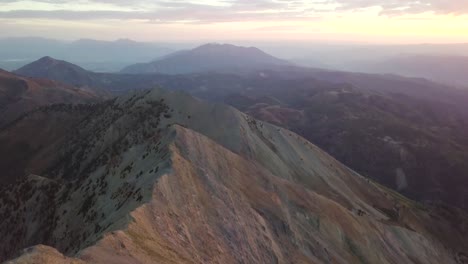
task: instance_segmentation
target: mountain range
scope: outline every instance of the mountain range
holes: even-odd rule
[[[444,44],[418,44],[396,45],[335,45],[327,43],[322,45],[318,44],[314,45],[296,44],[284,45],[274,48],[269,48],[268,51],[286,58],[300,65],[346,71],[370,73],[397,74],[402,76],[423,78],[461,88],[468,88],[466,74],[466,58],[468,55],[468,43]]]
[[[166,55],[175,51],[166,47],[165,43],[146,43],[138,42],[127,39],[121,39],[114,41],[104,41],[88,39],[81,39],[74,41],[65,41],[32,37],[30,38],[6,38],[0,39],[0,67],[8,70],[12,70],[34,61],[46,55],[72,62],[87,69],[100,72],[107,71],[118,71],[130,64],[149,60],[149,58],[154,58]],[[171,46],[176,47],[178,46],[173,44]]]
[[[425,80],[398,76],[329,71],[286,65],[276,69],[264,70],[253,70],[248,73],[239,73],[236,69],[231,73],[198,73],[182,75],[142,74],[113,74],[88,72],[82,69],[73,75],[63,74],[76,71],[75,66],[62,62],[47,63],[51,59],[45,59],[16,71],[26,75],[52,78],[81,87],[94,87],[120,94],[132,89],[149,89],[159,86],[174,90],[183,90],[197,97],[216,102],[227,103],[259,119],[288,128],[316,144],[345,164],[359,173],[419,201],[439,201],[466,209],[468,204],[466,191],[463,187],[467,181],[468,139],[465,132],[468,126],[468,113],[465,106],[468,99],[468,93],[454,88]],[[54,69],[50,64],[59,65],[60,71]]]
[[[399,45],[376,45],[300,43],[263,43],[242,43],[246,45],[259,47],[269,53],[295,63],[314,67],[355,72],[360,71],[367,73],[386,73],[397,74],[405,76],[427,78],[434,81],[463,88],[467,87],[464,69],[466,64],[466,56],[468,56],[468,44],[437,44]],[[85,69],[97,72],[118,72],[128,65],[163,60],[165,56],[178,54],[174,51],[182,49],[186,52],[198,44],[192,43],[147,43],[124,39],[113,41],[103,41],[88,39],[81,39],[74,41],[65,41],[41,38],[31,37],[27,38],[0,38],[0,67],[10,71],[16,69],[47,55],[76,64]]]
[[[442,263],[468,264],[468,195],[467,190],[468,130],[468,92],[422,79],[383,74],[366,74],[300,67],[275,58],[257,49],[214,44],[209,44],[189,51],[182,51],[159,60],[158,68],[177,71],[161,73],[134,73],[96,73],[62,60],[45,57],[12,73],[0,70],[0,219],[0,262],[16,264],[41,263]]]
[[[442,55],[420,54],[405,54],[380,60],[381,61],[373,61],[363,62],[355,65],[355,70],[378,73],[393,73],[405,76],[412,76],[424,78],[448,84],[462,88],[468,88],[468,56]]]
[[[252,118],[228,106],[200,101],[186,94],[154,90],[136,92],[89,107],[45,107],[32,112],[0,132],[1,142],[18,142],[33,149],[21,165],[23,172],[14,183],[2,188],[0,199],[0,211],[3,221],[0,230],[4,243],[0,243],[0,259],[12,259],[9,263],[316,263],[466,263],[467,214],[454,208],[418,204],[355,173],[300,136],[287,130]],[[19,151],[12,145],[1,151]],[[49,130],[57,132],[53,138],[48,134]],[[35,131],[30,128],[40,123]],[[68,125],[63,131],[63,122]],[[33,132],[38,138],[30,137]]]

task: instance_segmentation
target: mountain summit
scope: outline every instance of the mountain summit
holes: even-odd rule
[[[254,119],[226,105],[205,103],[185,94],[154,90],[136,92],[104,103],[85,107],[49,107],[32,113],[0,132],[0,141],[7,142],[0,151],[12,154],[18,151],[18,144],[31,151],[24,156],[21,164],[2,164],[17,172],[18,183],[0,189],[0,235],[5,243],[0,243],[0,261],[17,257],[12,263],[302,263],[465,263],[467,239],[467,214],[445,207],[423,206],[358,175],[301,137],[287,130]]]
[[[199,72],[220,72],[237,70],[238,71],[258,69],[267,69],[290,64],[289,62],[274,57],[254,47],[243,47],[226,44],[206,44],[188,51],[180,51],[169,55],[149,63],[144,63],[132,65],[122,70],[125,73],[154,73],[177,74],[183,74]]]
[[[15,71],[15,73],[23,76],[39,78],[44,78],[62,82],[75,86],[81,86],[90,85],[93,83],[92,78],[92,74],[86,70],[76,65],[62,60],[58,60],[48,56],[47,56],[40,59],[22,67]]]

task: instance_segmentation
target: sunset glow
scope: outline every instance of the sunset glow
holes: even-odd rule
[[[130,38],[144,41],[243,40],[247,39],[252,40],[336,41],[378,43],[413,43],[430,42],[435,43],[468,42],[468,4],[464,1],[442,4],[437,1],[408,1],[403,4],[398,1],[346,1],[342,0],[300,1],[254,1],[234,0],[230,1],[200,0],[189,2],[140,0],[120,2],[95,0],[81,1],[58,1],[54,3],[43,1],[20,1],[8,0],[1,3],[0,10],[0,29],[3,37],[36,36],[64,39],[75,39],[77,35],[98,39]]]

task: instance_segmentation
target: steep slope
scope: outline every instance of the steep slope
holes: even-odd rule
[[[286,61],[274,57],[256,48],[250,47],[251,48],[242,47],[226,44],[206,44],[192,50],[177,52],[171,55],[166,56],[161,59],[148,63],[144,63],[132,65],[122,70],[122,73],[143,73],[184,74],[200,72],[223,72],[236,70],[237,71],[243,71],[255,69],[264,69],[291,64]]]
[[[257,118],[292,130],[308,139],[354,170],[410,197],[422,201],[440,201],[463,208],[468,209],[468,193],[464,187],[468,182],[468,138],[465,132],[468,128],[468,112],[465,107],[468,99],[448,101],[449,96],[441,97],[439,101],[416,98],[399,93],[389,93],[378,91],[371,91],[348,85],[338,85],[332,86],[312,80],[304,80],[297,82],[287,82],[257,87],[226,97],[225,102]],[[287,90],[281,86],[289,85]]]
[[[24,113],[33,109],[39,106],[57,103],[78,103],[95,102],[100,100],[100,96],[94,93],[80,89],[54,81],[43,79],[24,78],[8,72],[0,70],[0,127],[20,116]]]
[[[139,92],[102,104],[74,126],[73,133],[28,158],[24,166],[28,171],[21,181],[0,190],[0,213],[5,220],[0,230],[4,243],[0,243],[1,259],[11,258],[23,248],[40,244],[52,246],[69,257],[68,261],[91,263],[375,263],[466,263],[467,241],[467,215],[454,209],[431,206],[423,207],[356,174],[296,134],[269,124],[260,122],[224,105],[203,103],[185,94],[154,90],[150,92]],[[51,248],[40,246],[28,250],[10,263],[31,263],[46,258],[59,263],[66,259]],[[18,132],[22,130],[23,122],[20,120],[6,129]],[[8,138],[8,131],[4,130],[0,136]],[[71,108],[68,113],[73,117],[75,109]],[[37,168],[38,159],[43,166]]]

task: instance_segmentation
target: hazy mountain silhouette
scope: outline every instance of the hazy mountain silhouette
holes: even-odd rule
[[[65,82],[71,85],[80,86],[93,84],[92,78],[90,73],[84,69],[78,66],[68,62],[61,60],[57,60],[47,56],[36,61],[22,67],[15,71],[14,72],[21,75],[29,77],[44,78]]]
[[[126,39],[122,39],[114,41],[107,41],[87,39],[82,39],[70,42],[50,39],[29,37],[31,38],[10,38],[0,39],[0,66],[9,70],[13,70],[32,62],[45,55],[69,61],[82,67],[93,71],[106,72],[110,71],[115,72],[130,64],[147,61],[151,59],[166,55],[177,49],[169,49],[165,44],[159,43],[150,43],[138,42]],[[175,44],[171,46],[177,47]]]
[[[228,44],[207,44],[188,51],[180,51],[149,63],[142,63],[129,66],[122,70],[122,73],[152,73],[175,74],[183,74],[199,72],[216,72],[245,71],[255,69],[268,69],[274,67],[291,64],[289,62],[274,57],[254,47],[249,48],[236,46]]]
[[[379,61],[370,61],[357,66],[357,69],[370,72],[393,73],[405,76],[420,77],[448,84],[464,88],[468,88],[468,56],[433,55],[418,55],[406,54]]]

